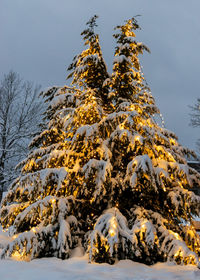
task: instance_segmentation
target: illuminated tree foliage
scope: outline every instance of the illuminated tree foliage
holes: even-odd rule
[[[124,25],[117,27],[114,36],[117,41],[112,75],[108,74],[103,60],[98,37],[94,32],[97,17],[93,17],[88,23],[88,28],[82,33],[88,48],[76,57],[71,67],[74,87],[54,87],[43,93],[49,105],[46,114],[47,128],[39,135],[33,139],[29,156],[22,164],[21,176],[13,183],[7,195],[3,201],[0,216],[3,228],[8,229],[14,240],[3,249],[2,257],[14,255],[26,260],[46,256],[55,256],[63,259],[68,258],[74,248],[81,246],[88,252],[90,261],[114,263],[118,259],[130,259],[148,264],[152,264],[158,261],[173,261],[186,264],[199,264],[200,239],[195,230],[190,224],[193,215],[198,215],[200,208],[200,198],[190,191],[191,187],[200,180],[200,175],[187,165],[185,156],[191,153],[188,149],[182,147],[178,142],[175,134],[159,126],[154,117],[159,111],[149,89],[145,84],[138,57],[147,47],[135,40],[135,31],[140,27],[134,18],[126,21]]]
[[[103,58],[101,48],[99,42],[99,36],[94,32],[94,28],[97,26],[96,21],[97,17],[96,15],[90,19],[87,23],[88,28],[84,30],[81,34],[83,37],[86,47],[88,44],[88,48],[78,55],[74,57],[73,61],[69,67],[68,66],[68,71],[72,71],[68,76],[68,78],[73,78],[72,85],[74,84],[80,87],[87,87],[91,89],[96,89],[103,100],[104,99],[106,101],[108,91],[107,87],[103,86],[105,80],[109,77],[106,65]]]

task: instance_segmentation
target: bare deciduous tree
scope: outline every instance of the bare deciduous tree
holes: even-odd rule
[[[38,94],[40,87],[34,86],[32,82],[23,81],[16,72],[11,71],[5,75],[0,84],[0,202],[1,200],[3,190],[8,186],[9,182],[17,176],[17,172],[14,168],[17,162],[21,160],[26,156],[28,149],[28,143],[31,136],[35,133],[38,128],[38,124],[41,118],[42,107],[43,103]]]
[[[190,115],[191,117],[190,121],[190,125],[194,127],[200,127],[200,97],[199,99],[198,97],[196,102],[193,106],[189,106],[192,112]],[[197,150],[198,154],[198,158],[200,162],[200,139],[198,139],[196,143]]]
[[[196,127],[200,126],[200,98],[198,98],[196,104],[194,106],[190,106],[190,107],[192,111],[191,115],[190,113],[191,117],[191,125],[195,127]]]

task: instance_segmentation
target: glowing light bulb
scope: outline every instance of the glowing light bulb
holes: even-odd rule
[[[32,230],[35,234],[36,232],[36,230],[33,226]]]
[[[135,141],[139,141],[140,140],[140,136],[136,136],[135,139]]]
[[[110,229],[109,232],[109,233],[112,238],[115,234],[115,233],[114,229]]]
[[[21,255],[18,251],[15,251],[12,255],[12,257],[16,260],[20,260],[22,256]]]

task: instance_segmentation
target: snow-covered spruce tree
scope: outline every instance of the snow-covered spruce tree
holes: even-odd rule
[[[113,263],[117,259],[130,259],[150,264],[160,261],[174,260],[178,263],[199,264],[200,239],[195,230],[190,224],[192,215],[199,214],[200,198],[189,190],[195,182],[199,182],[200,175],[188,166],[185,157],[190,151],[182,147],[173,133],[159,126],[154,120],[154,115],[159,112],[149,89],[145,87],[138,56],[147,48],[135,40],[135,31],[140,27],[134,18],[117,27],[118,33],[113,36],[117,39],[117,44],[112,75],[108,75],[101,53],[92,57],[91,50],[94,36],[98,45],[98,36],[93,32],[87,37],[89,48],[79,56],[81,63],[74,63],[72,76],[75,87],[54,87],[44,93],[49,103],[46,117],[48,122],[47,129],[33,139],[29,156],[22,164],[22,174],[12,185],[2,204],[0,215],[2,226],[13,234],[13,241],[4,248],[2,256],[18,255],[22,258],[33,258],[45,256],[69,257],[72,249],[82,245],[89,254],[90,261]],[[92,75],[98,71],[100,63],[103,70],[100,75]],[[94,28],[96,18],[92,18],[90,28]],[[90,72],[94,80],[90,81]]]
[[[97,25],[95,20],[99,17],[95,14],[87,23],[88,28],[85,29],[81,34],[83,37],[86,47],[88,44],[88,48],[78,55],[74,57],[73,61],[69,67],[68,66],[68,71],[72,71],[68,76],[68,78],[73,78],[72,85],[74,84],[80,87],[87,87],[91,89],[96,89],[101,97],[106,102],[108,92],[108,88],[105,86],[103,86],[104,81],[109,77],[106,65],[103,58],[101,48],[99,42],[99,36],[94,31],[94,29]]]

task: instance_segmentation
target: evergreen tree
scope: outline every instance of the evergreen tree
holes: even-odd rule
[[[119,30],[120,32],[113,35],[113,37],[117,39],[117,45],[115,51],[115,58],[113,64],[113,73],[111,79],[107,79],[107,83],[111,82],[111,87],[113,91],[113,95],[117,95],[117,100],[119,100],[119,97],[124,98],[128,98],[133,101],[135,101],[135,95],[138,94],[143,86],[143,81],[144,79],[141,71],[141,67],[139,61],[138,55],[143,53],[144,50],[151,52],[144,44],[140,43],[135,40],[135,35],[134,31],[140,28],[135,18],[133,18],[129,20],[124,25],[115,27],[115,30]]]
[[[200,198],[189,190],[195,182],[199,182],[200,176],[197,172],[188,166],[185,156],[191,152],[179,144],[175,134],[159,126],[154,120],[154,115],[159,111],[149,90],[145,85],[138,58],[143,50],[148,50],[143,44],[136,42],[134,31],[140,27],[135,19],[127,20],[124,25],[116,27],[120,33],[113,35],[117,40],[113,70],[111,77],[105,71],[99,72],[99,64],[89,60],[88,55],[94,41],[93,33],[96,17],[89,21],[92,35],[87,37],[89,49],[81,54],[72,68],[73,83],[76,87],[62,87],[49,89],[44,95],[48,100],[49,104],[46,115],[48,126],[42,133],[33,139],[29,156],[22,164],[22,174],[12,185],[2,204],[0,214],[2,226],[9,230],[14,239],[2,251],[2,257],[18,254],[22,258],[33,258],[45,256],[56,256],[63,259],[69,257],[72,249],[81,246],[89,253],[90,261],[113,263],[117,259],[130,259],[150,264],[160,261],[174,260],[178,263],[199,264],[200,239],[194,228],[190,224],[193,215],[199,215]],[[80,73],[80,68],[86,70]],[[185,220],[189,225],[183,224]],[[92,74],[97,72],[101,75]]]
[[[86,47],[88,44],[88,48],[78,55],[74,57],[73,61],[69,67],[68,66],[68,71],[73,71],[68,75],[68,79],[69,78],[73,77],[72,85],[74,84],[80,87],[87,87],[97,91],[106,102],[107,95],[108,91],[107,87],[103,86],[104,82],[109,76],[105,62],[103,58],[101,48],[99,42],[99,38],[98,34],[95,34],[94,29],[97,25],[96,23],[97,15],[94,15],[87,23],[88,28],[84,30],[81,34],[83,37]]]

